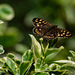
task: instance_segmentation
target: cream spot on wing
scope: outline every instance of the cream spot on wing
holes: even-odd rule
[[[65,33],[62,34],[65,35]]]
[[[36,30],[35,30],[37,34],[41,35],[41,34],[38,30],[37,28]]]
[[[39,26],[39,23],[37,23],[37,26]]]
[[[68,35],[68,34],[65,36],[71,36],[71,34]]]
[[[64,34],[66,32],[64,29]]]
[[[40,24],[42,23],[40,22],[39,22]]]
[[[42,19],[39,20],[42,21]]]
[[[35,22],[38,22],[38,19],[36,19]]]
[[[68,36],[70,35],[65,35]]]
[[[68,35],[71,36],[71,34]]]
[[[69,34],[69,32],[66,33]]]
[[[58,35],[59,36],[60,36],[59,32]]]
[[[63,36],[63,34],[60,35]]]
[[[38,30],[41,31],[41,29]]]
[[[45,23],[45,21],[42,21],[42,23]]]

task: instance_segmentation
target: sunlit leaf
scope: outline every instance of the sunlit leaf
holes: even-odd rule
[[[47,71],[48,67],[49,68],[47,64],[45,64],[45,62],[38,58],[35,63],[34,65],[35,67],[35,72],[42,72]]]
[[[62,66],[70,66],[75,67],[75,62],[74,61],[66,60],[59,60],[54,62],[59,63],[63,63],[64,65]]]
[[[15,62],[11,59],[8,57],[4,57],[4,59],[6,63],[9,67],[14,75],[16,75],[16,69],[14,69],[18,67],[17,66]]]
[[[62,46],[59,48],[52,48],[48,49],[45,56],[46,56],[45,60],[43,61],[48,62],[49,61],[55,56],[63,49],[65,48]]]
[[[1,44],[0,46],[0,54],[3,54],[4,52],[3,46]]]
[[[29,50],[25,52],[22,57],[22,61],[32,61],[33,57],[33,52],[30,50]]]
[[[71,50],[70,52],[73,56],[74,58],[75,56],[75,52]]]
[[[7,56],[8,57],[12,59],[16,56],[12,53],[8,53]]]
[[[0,24],[5,23],[1,20],[0,20]]]
[[[49,69],[51,70],[49,71],[56,70],[60,70],[60,67],[62,67],[57,64],[50,64]]]
[[[41,51],[41,46],[38,41],[37,41],[33,35],[30,35],[30,36],[32,40],[32,44],[31,49],[33,50],[34,60],[36,58],[40,58],[42,56]]]

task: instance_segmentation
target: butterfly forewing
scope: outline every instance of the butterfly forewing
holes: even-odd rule
[[[47,25],[50,26],[48,25],[52,26],[52,24],[50,24],[44,20],[40,18],[35,18],[32,20],[34,25],[37,26],[42,26]]]

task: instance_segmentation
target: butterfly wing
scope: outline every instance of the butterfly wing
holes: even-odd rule
[[[53,29],[49,31],[43,36],[43,38],[48,39],[53,39],[57,37],[57,33],[56,33],[55,29]]]
[[[47,32],[43,37],[43,38],[48,39],[53,39],[57,37],[61,37],[66,38],[72,37],[72,35],[69,31],[61,29],[62,28],[56,28],[54,29],[53,29]]]
[[[35,18],[32,20],[35,27],[34,27],[33,31],[35,34],[40,36],[46,39],[53,39],[57,37],[61,37],[65,38],[72,37],[72,35],[69,31],[61,29],[62,28],[57,28],[57,25],[55,25],[55,26],[51,24],[40,18]]]
[[[57,28],[55,29],[58,37],[68,38],[73,36],[72,35],[71,32],[70,32],[66,30],[64,30],[60,28]]]
[[[39,26],[37,27],[42,26],[46,26],[44,25],[48,26],[52,26],[52,24],[50,24],[46,21],[40,18],[34,18],[32,21],[34,25],[35,26]]]
[[[56,27],[57,29],[57,25],[52,26],[48,26],[44,25],[46,26],[38,26],[40,27],[36,26],[34,27],[33,31],[36,35],[43,36],[49,32],[50,34],[50,32],[53,33],[55,32],[53,31]]]
[[[40,27],[35,27],[33,30],[33,31],[36,35],[43,36],[44,36],[44,34],[48,31],[46,30],[50,29],[44,26],[43,27],[39,26]]]

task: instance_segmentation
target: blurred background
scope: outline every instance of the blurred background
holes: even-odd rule
[[[73,34],[73,37],[68,39],[65,39],[59,38],[57,43],[56,46],[57,47],[64,46],[65,49],[61,51],[58,55],[56,59],[67,59],[67,56],[71,56],[71,53],[70,55],[69,50],[74,50],[75,52],[75,36],[74,38],[75,34],[75,0],[14,0],[16,1],[12,0],[0,0],[0,20],[4,21],[4,23],[2,24],[0,24],[0,44],[4,46],[5,51],[4,55],[0,55],[0,57],[2,57],[6,55],[6,54],[10,52],[13,53],[19,57],[27,50],[29,50],[31,47],[31,39],[29,35],[29,34],[33,34],[37,39],[38,41],[39,37],[34,34],[32,30],[34,26],[33,27],[32,20],[34,18],[42,18],[54,25],[58,25],[59,28],[65,29],[69,31]]]
[[[75,34],[75,0],[14,0],[16,1],[12,0],[0,0],[0,20],[4,21],[4,23],[2,24],[0,24],[0,45],[4,45],[3,46],[5,50],[5,53],[1,55],[0,56],[1,57],[6,56],[7,53],[13,53],[20,59],[22,54],[27,50],[29,50],[31,47],[31,39],[29,35],[29,34],[33,34],[37,39],[38,41],[39,37],[34,34],[32,30],[34,26],[33,27],[32,20],[34,18],[42,18],[54,25],[58,25],[59,28],[65,29],[69,31],[73,34],[73,37],[68,39],[65,39],[59,38],[57,42],[56,47],[64,46],[65,49],[60,52],[55,59],[67,59],[67,56],[71,56],[71,53],[70,55],[69,50],[74,50],[75,52],[75,36],[74,38]]]

